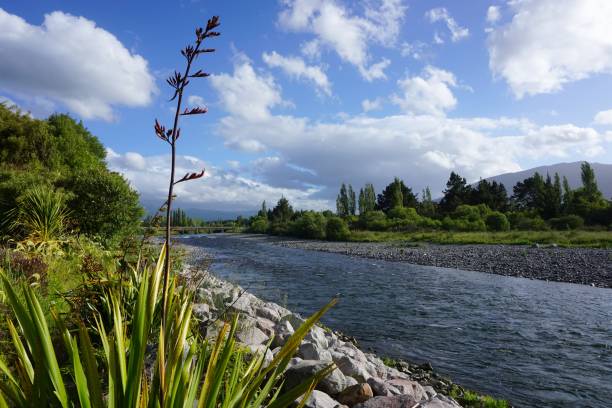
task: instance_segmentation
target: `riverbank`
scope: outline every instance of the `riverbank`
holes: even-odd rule
[[[475,245],[448,245],[426,244],[411,245],[400,242],[383,243],[307,241],[287,239],[271,241],[276,245],[292,248],[337,253],[351,256],[389,261],[406,262],[419,265],[461,269],[524,278],[582,284],[599,287],[612,288],[612,249],[578,248],[566,248],[550,246]]]
[[[292,361],[286,373],[288,384],[296,384],[315,370],[333,362],[339,367],[328,377],[322,381],[306,404],[307,408],[333,408],[339,405],[361,408],[373,408],[391,406],[399,406],[431,408],[455,408],[461,406],[448,393],[472,407],[507,407],[507,403],[469,392],[434,372],[429,364],[413,364],[402,361],[383,360],[371,353],[365,353],[356,346],[354,340],[327,328],[315,327],[300,346],[296,357]],[[207,336],[214,337],[218,332],[220,324],[218,315],[228,312],[238,312],[242,315],[240,329],[237,335],[238,340],[251,350],[266,353],[266,358],[271,360],[278,349],[303,321],[302,317],[274,303],[264,301],[245,291],[240,287],[219,279],[208,273],[207,268],[211,260],[208,252],[196,246],[182,245],[186,250],[184,274],[189,280],[198,282],[194,314],[201,322],[201,327]],[[267,350],[265,344],[274,336],[271,350]]]

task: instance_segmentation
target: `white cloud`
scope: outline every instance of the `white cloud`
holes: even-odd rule
[[[176,169],[178,175],[206,169],[204,178],[175,185],[177,199],[177,205],[210,209],[241,210],[252,210],[257,208],[262,201],[275,202],[282,196],[288,198],[292,204],[300,208],[315,209],[322,209],[328,206],[327,200],[316,198],[318,187],[296,188],[275,187],[252,178],[209,165],[197,157],[178,155]],[[123,174],[139,192],[143,201],[149,203],[160,204],[164,201],[167,194],[167,182],[169,175],[170,155],[142,156],[136,153],[119,154],[107,148],[107,161],[110,168]],[[134,166],[134,157],[138,157],[136,166]]]
[[[23,99],[43,97],[66,106],[72,111],[84,118],[99,118],[110,121],[114,118],[113,106],[144,106],[150,103],[156,90],[154,79],[149,70],[147,61],[142,57],[132,53],[112,34],[99,27],[92,21],[82,17],[77,17],[58,11],[46,15],[41,26],[31,25],[19,16],[10,14],[0,8],[0,89]]]
[[[289,76],[299,79],[304,79],[313,83],[319,91],[329,96],[331,95],[331,84],[327,76],[321,67],[307,65],[304,60],[298,57],[285,57],[274,51],[271,53],[263,53],[262,58],[265,63],[270,67],[275,68],[279,68],[285,72]]]
[[[431,66],[427,66],[421,76],[407,77],[398,81],[398,87],[402,90],[402,95],[393,95],[392,102],[398,105],[403,111],[421,114],[442,115],[447,111],[454,108],[457,102],[450,87],[457,87],[457,82],[455,76],[450,72]]]
[[[372,100],[366,99],[363,100],[361,104],[363,111],[367,113],[367,112],[375,110],[378,110],[382,108],[383,100],[383,99],[379,97]]]
[[[275,82],[273,77],[268,75],[258,74],[247,60],[241,58],[234,67],[233,75],[227,74],[211,75],[210,79],[213,87],[218,93],[221,99],[222,104],[227,111],[238,117],[247,118],[253,120],[262,120],[270,117],[270,109],[283,103],[279,87]]]
[[[508,3],[513,13],[512,20],[508,23],[491,29],[488,36],[489,59],[490,68],[494,74],[505,79],[518,99],[526,95],[557,92],[567,83],[584,79],[598,73],[612,74],[612,2],[608,0],[515,0]]]
[[[487,11],[486,21],[489,23],[493,24],[497,22],[500,18],[501,16],[500,11],[498,6],[489,6],[488,10]]]
[[[419,41],[411,42],[403,42],[401,45],[401,55],[404,57],[411,57],[417,60],[421,60],[428,57],[427,50],[427,44],[423,42]]]
[[[187,99],[188,105],[192,107],[205,107],[206,105],[205,101],[203,97],[198,95],[189,95]]]
[[[284,9],[279,14],[279,25],[286,29],[299,32],[308,32],[315,35],[316,46],[310,45],[302,50],[308,54],[312,54],[323,46],[334,50],[341,59],[357,67],[363,78],[369,80],[385,78],[383,70],[389,65],[389,61],[385,60],[372,64],[369,48],[372,43],[376,43],[386,46],[394,45],[398,37],[406,9],[401,0],[381,0],[377,2],[378,7],[373,7],[373,2],[367,3],[363,16],[354,15],[340,3],[330,0],[283,0]]]
[[[301,53],[310,59],[319,59],[321,55],[320,42],[316,40],[311,40],[306,42],[301,45]]]
[[[440,7],[429,10],[426,14],[426,17],[433,23],[440,21],[444,22],[451,34],[451,40],[455,42],[459,41],[469,36],[469,29],[465,27],[461,27],[456,21],[449,13],[447,9],[443,7]],[[438,36],[436,32],[436,36],[441,40]]]
[[[595,123],[601,125],[612,125],[612,109],[608,109],[610,110],[601,111],[596,114],[594,120]]]

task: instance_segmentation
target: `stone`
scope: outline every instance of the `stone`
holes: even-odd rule
[[[356,360],[345,355],[341,355],[338,359],[338,352],[331,355],[341,372],[347,376],[352,377],[361,382],[367,382],[367,379],[373,376],[368,372],[364,362],[360,362]]]
[[[277,347],[278,346],[283,346],[289,337],[294,334],[294,330],[292,324],[287,320],[282,320],[273,328],[276,334],[273,341],[273,346]]]
[[[373,392],[369,384],[365,383],[354,385],[347,388],[338,395],[337,400],[342,404],[352,407],[357,404],[364,402],[373,397]]]
[[[439,394],[427,401],[423,402],[418,406],[421,408],[459,408],[462,406],[453,399]]]
[[[286,321],[290,323],[292,327],[296,329],[300,327],[300,326],[306,321],[299,316],[299,315],[291,313],[290,313],[281,317],[280,322]]]
[[[193,305],[193,307],[192,312],[194,317],[202,321],[209,320],[211,317],[210,305],[203,303],[197,303]]]
[[[383,379],[375,377],[370,377],[367,381],[371,388],[373,392],[374,396],[389,396],[393,395],[389,389],[389,387]]]
[[[306,360],[319,360],[333,362],[332,357],[329,351],[319,346],[318,344],[306,341],[299,346],[298,355],[302,358]]]
[[[425,390],[418,382],[409,380],[401,379],[392,379],[385,382],[393,394],[395,388],[400,395],[409,395],[413,397],[416,401],[422,401],[428,399],[427,393]]]
[[[262,344],[260,345],[250,345],[248,346],[250,350],[253,355],[257,354],[260,355],[265,353],[264,362],[263,364],[266,368],[270,363],[273,360],[274,356],[271,350],[266,346]]]
[[[311,329],[305,337],[305,340],[307,340],[317,344],[323,349],[327,349],[329,346],[328,340],[325,334],[325,332],[322,328],[315,325]]]
[[[272,307],[268,306],[271,305],[268,303],[263,306],[259,308],[255,311],[255,314],[260,317],[262,317],[271,321],[275,323],[279,321],[281,316],[280,317],[280,312],[276,309]]]
[[[338,406],[338,402],[325,393],[317,390],[314,390],[306,401],[304,405],[305,408],[334,408]],[[302,396],[295,401],[295,406],[298,406],[301,401]]]
[[[268,337],[272,337],[275,333],[274,329],[275,323],[272,321],[262,317],[257,317],[255,322],[256,326],[264,332]]]
[[[352,408],[414,408],[418,406],[418,402],[413,399],[410,395],[398,395],[396,396],[379,396],[371,398],[364,402],[356,405]]]
[[[300,384],[300,383],[326,367],[330,364],[330,362],[313,360],[302,360],[292,365],[286,370],[285,375],[286,378],[284,386],[287,391]],[[341,392],[348,386],[346,376],[338,369],[334,369],[328,376],[324,378],[317,384],[316,389],[324,392],[332,396],[339,394]]]
[[[241,328],[237,331],[236,335],[236,339],[240,342],[246,345],[259,345],[265,342],[270,338],[262,331],[258,328],[254,326],[249,326]]]
[[[232,310],[249,315],[249,316],[253,314],[251,303],[250,294],[242,293],[238,298],[229,302]]]

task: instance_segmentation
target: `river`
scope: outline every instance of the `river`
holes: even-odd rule
[[[420,362],[430,361],[436,371],[449,376],[454,382],[487,394],[508,399],[517,407],[612,407],[612,290],[572,284],[539,281],[445,268],[419,266],[397,262],[376,261],[336,254],[279,247],[261,235],[249,237],[217,234],[190,238],[188,242],[205,248],[214,258],[210,271],[221,278],[240,284],[254,294],[305,315],[312,313],[338,293],[341,300],[322,320],[326,325],[356,337],[364,350],[371,349],[380,355]]]

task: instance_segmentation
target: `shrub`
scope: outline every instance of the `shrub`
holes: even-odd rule
[[[265,234],[268,230],[269,226],[269,223],[267,218],[262,216],[258,216],[253,219],[253,220],[250,225],[249,230],[250,232],[255,233]]]
[[[416,208],[397,207],[388,211],[387,216],[391,219],[416,220],[414,221],[420,220],[420,216],[417,213]]]
[[[9,218],[12,218],[11,227],[12,230],[22,234],[26,239],[35,243],[47,243],[59,239],[62,235],[66,228],[68,212],[64,200],[64,195],[45,186],[37,186],[28,191],[18,200],[16,208],[9,213]]]
[[[510,223],[512,229],[521,230],[544,230],[548,229],[548,225],[546,223],[539,215],[526,212],[510,212],[507,217]]]
[[[506,216],[503,213],[496,211],[491,212],[486,218],[485,222],[488,230],[493,231],[508,231],[510,228],[510,224]]]
[[[368,230],[379,231],[385,231],[389,226],[388,220],[384,212],[380,211],[369,211],[364,214],[361,217],[363,227]]]
[[[327,239],[331,241],[345,241],[349,239],[350,235],[350,231],[346,222],[342,218],[338,217],[332,217],[327,220],[326,233]]]
[[[290,234],[298,237],[312,239],[325,239],[326,218],[320,213],[312,211],[306,211],[294,221],[291,222],[290,227]]]
[[[580,228],[584,226],[584,222],[583,218],[577,215],[569,215],[557,218],[552,218],[548,220],[549,223],[552,228],[558,230],[571,230],[575,229]]]
[[[454,231],[472,232],[477,231],[486,231],[486,226],[484,220],[480,219],[474,220],[470,220],[466,218],[453,219],[447,216],[443,219],[442,223],[442,227],[447,230]]]

